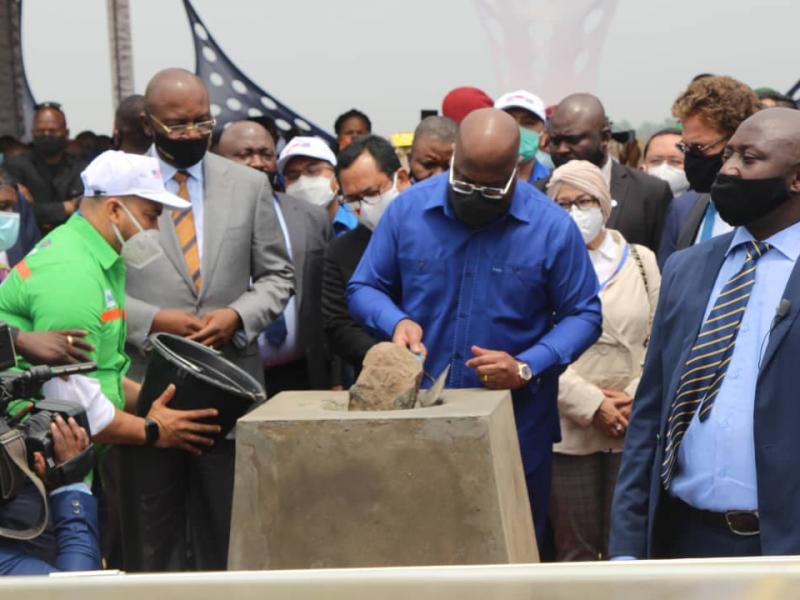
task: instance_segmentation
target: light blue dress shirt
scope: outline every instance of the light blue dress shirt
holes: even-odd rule
[[[258,339],[259,348],[264,366],[268,368],[277,366],[301,359],[304,353],[300,346],[297,331],[297,310],[296,295],[292,294],[283,312],[287,333],[286,338],[282,344],[276,348],[267,341],[265,331],[260,332]],[[278,199],[274,197],[273,201],[277,219],[281,228],[290,260],[294,260],[289,232]]]
[[[778,233],[766,240],[773,248],[757,262],[755,282],[741,324],[728,369],[708,419],[702,423],[696,413],[678,449],[678,469],[669,493],[696,508],[718,512],[733,510],[758,510],[753,424],[755,395],[760,362],[766,349],[776,311],[800,252],[800,222]],[[754,239],[748,230],[740,226],[736,230],[711,294],[705,314],[706,318],[726,282],[740,270],[745,260],[745,249],[742,244]]]
[[[204,202],[204,191],[203,160],[184,170],[188,173],[187,186],[191,204],[196,233],[197,244],[202,271],[203,245],[203,232],[204,216],[203,212]],[[153,145],[148,154],[158,159],[163,181],[167,190],[172,193],[177,195],[179,188],[179,183],[172,178],[178,172],[177,168],[163,161],[158,154]]]

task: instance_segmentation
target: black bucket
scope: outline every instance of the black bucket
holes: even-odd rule
[[[219,415],[210,421],[221,426],[221,431],[215,439],[223,439],[235,425],[237,419],[267,399],[262,386],[250,375],[210,348],[175,335],[166,333],[156,333],[149,337],[153,349],[141,390],[138,402],[138,415],[145,416],[154,401],[162,394],[169,384],[176,384],[175,395],[169,404],[170,408],[186,410],[190,409],[217,408]]]

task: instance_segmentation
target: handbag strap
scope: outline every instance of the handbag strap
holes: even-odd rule
[[[25,441],[21,432],[17,430],[11,430],[0,436],[0,445],[7,456],[34,485],[42,500],[43,506],[43,515],[41,521],[35,526],[24,529],[13,529],[0,527],[0,537],[18,540],[30,540],[40,536],[49,522],[49,511],[46,492],[42,481],[30,470],[27,460],[27,453]],[[17,487],[17,483],[12,483],[13,488]]]

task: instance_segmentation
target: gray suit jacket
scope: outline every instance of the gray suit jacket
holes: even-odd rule
[[[323,332],[319,290],[321,277],[322,255],[325,247],[333,236],[330,220],[325,209],[312,206],[305,201],[279,192],[278,197],[292,247],[292,258],[295,269],[295,295],[297,299],[298,325],[298,337],[307,359],[309,383],[312,389],[330,387],[331,369],[331,359],[327,351]]]
[[[159,220],[160,240],[166,256],[140,270],[129,268],[127,272],[126,301],[128,316],[128,350],[132,360],[130,376],[139,381],[144,374],[147,350],[146,342],[155,314],[162,308],[182,309],[201,316],[215,309],[230,307],[241,316],[245,341],[239,335],[222,350],[225,356],[263,383],[263,371],[256,339],[265,326],[281,313],[293,290],[293,269],[287,255],[281,230],[274,211],[271,188],[265,175],[208,152],[203,160],[204,178],[204,230],[201,268],[202,282],[199,292],[194,287],[178,242],[170,210],[165,210]]]

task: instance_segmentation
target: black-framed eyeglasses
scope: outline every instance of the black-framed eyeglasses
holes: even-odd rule
[[[517,171],[516,165],[507,182],[503,188],[477,185],[459,180],[454,179],[454,154],[451,158],[449,176],[449,185],[455,192],[464,195],[468,195],[474,192],[480,192],[483,197],[488,200],[499,200],[505,197],[515,179]]]
[[[594,197],[587,195],[583,195],[573,200],[565,200],[555,199],[556,203],[562,208],[567,211],[570,211],[573,206],[577,207],[580,211],[587,211],[600,205],[599,201]]]
[[[208,135],[212,133],[214,128],[216,125],[216,119],[213,118],[209,120],[198,122],[183,123],[175,125],[166,125],[150,113],[150,118],[160,127],[162,128],[167,135],[188,133],[196,129],[200,133],[203,135]]]
[[[684,155],[691,154],[698,156],[702,155],[709,149],[729,139],[727,135],[718,139],[713,142],[703,145],[696,143],[687,144],[682,141],[676,143],[676,148],[684,154]]]

